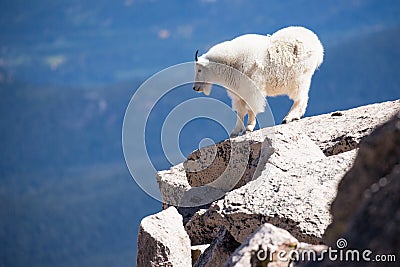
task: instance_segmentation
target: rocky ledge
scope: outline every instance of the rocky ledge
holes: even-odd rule
[[[163,212],[142,219],[139,233],[137,266],[264,266],[315,265],[327,266],[340,265],[341,262],[316,261],[307,263],[298,259],[283,260],[277,256],[277,251],[300,253],[305,250],[319,253],[328,246],[336,246],[337,239],[342,238],[355,248],[371,248],[376,253],[395,254],[399,260],[399,238],[400,208],[399,204],[400,152],[400,100],[396,100],[307,118],[287,124],[266,128],[195,151],[183,163],[158,173],[157,178],[163,200]]]

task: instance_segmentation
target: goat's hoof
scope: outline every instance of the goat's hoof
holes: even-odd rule
[[[238,137],[239,134],[237,133],[231,133],[229,138],[233,138]]]
[[[300,119],[296,117],[291,119],[287,119],[285,118],[282,122],[282,124],[286,124],[290,122],[297,121]]]

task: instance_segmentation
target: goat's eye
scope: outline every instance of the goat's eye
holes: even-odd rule
[[[198,71],[200,74],[201,70],[201,69],[199,69]]]

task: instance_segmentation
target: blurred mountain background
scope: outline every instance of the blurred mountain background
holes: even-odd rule
[[[28,1],[0,1],[0,256],[0,266],[135,266],[137,228],[142,218],[160,210],[161,204],[144,193],[130,176],[123,158],[121,139],[122,124],[125,110],[136,89],[153,74],[172,65],[193,60],[196,49],[204,52],[214,44],[247,33],[268,34],[288,25],[300,25],[310,28],[318,34],[325,48],[325,61],[313,77],[307,116],[400,98],[400,2],[396,0],[310,1],[280,1],[208,0],[193,1],[119,0],[114,1],[42,0]],[[227,138],[227,134],[209,121],[197,121],[187,126],[182,133],[181,148],[186,155],[198,147],[198,141],[205,137],[210,137],[217,141]],[[167,168],[171,165],[162,155],[157,134],[163,122],[163,116],[154,116],[149,125],[153,135],[148,137],[149,152],[158,170]],[[280,122],[290,107],[291,101],[286,97],[268,98],[276,122]],[[178,89],[185,93],[176,94],[157,111],[165,114],[182,99],[199,96],[188,85]],[[216,88],[211,96],[230,104],[224,90]]]

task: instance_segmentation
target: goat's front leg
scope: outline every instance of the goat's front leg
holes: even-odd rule
[[[230,136],[231,138],[234,137],[238,136],[243,130],[244,124],[244,116],[247,114],[246,105],[244,101],[240,99],[234,99],[233,102],[232,108],[237,111],[237,119],[236,124],[234,129],[231,133]]]
[[[254,129],[256,125],[256,115],[251,109],[249,110],[248,111],[248,120],[246,128],[246,132],[252,132]]]

